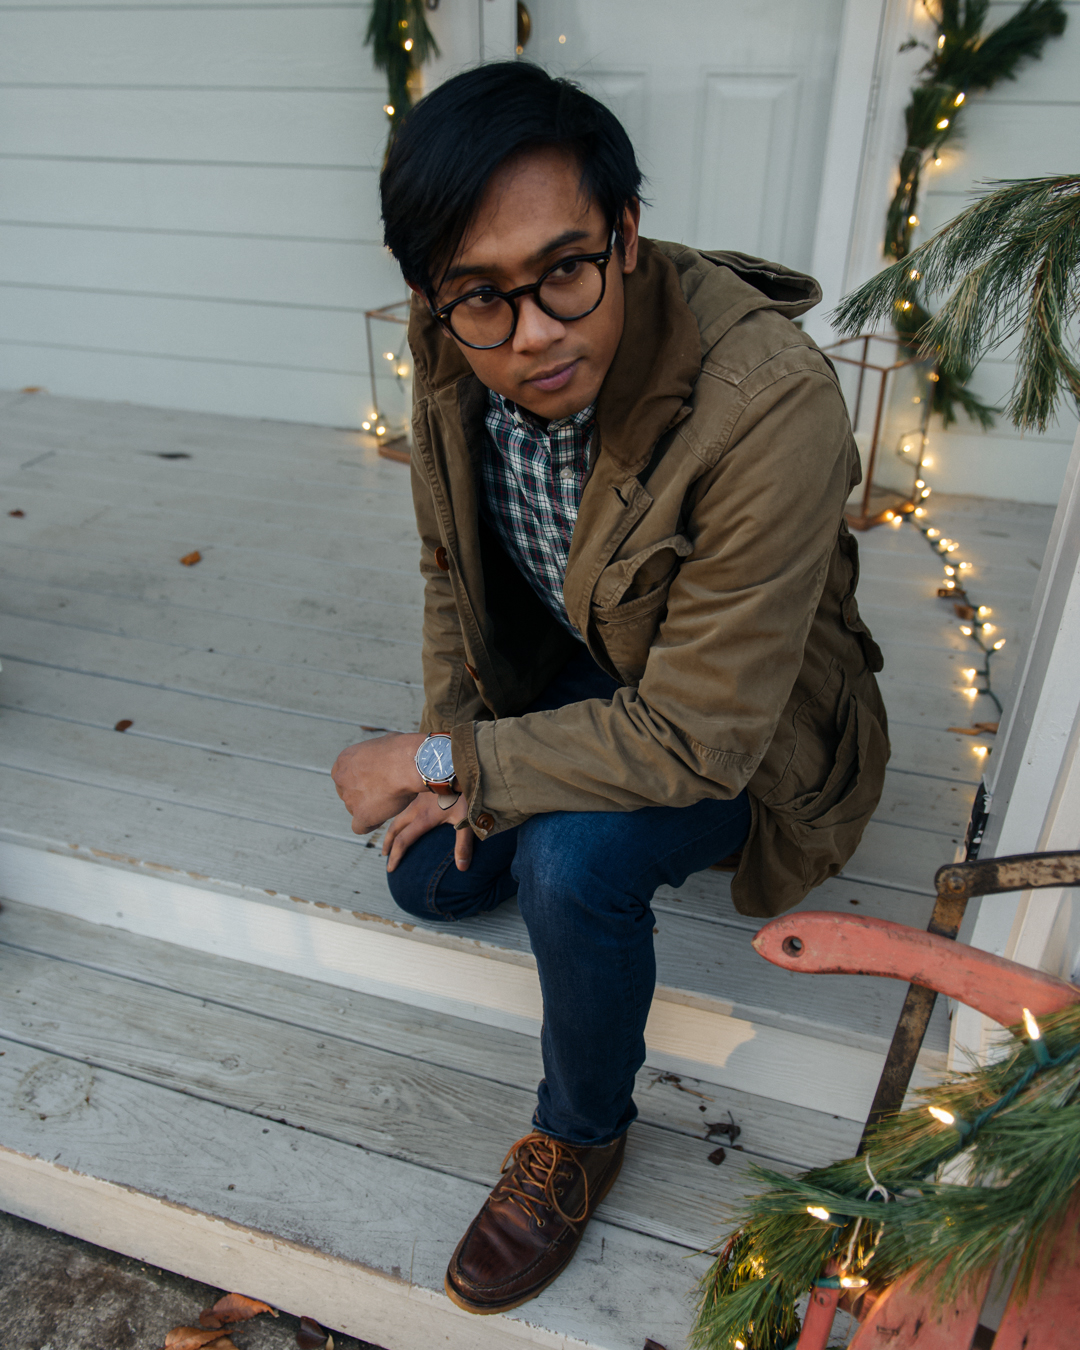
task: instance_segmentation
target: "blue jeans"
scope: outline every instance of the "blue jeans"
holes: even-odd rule
[[[571,1144],[604,1145],[626,1130],[637,1114],[632,1097],[635,1076],[645,1059],[644,1031],[655,985],[652,897],[660,884],[675,886],[741,847],[749,830],[750,810],[745,791],[732,800],[704,800],[687,807],[650,806],[630,812],[555,812],[531,817],[521,825],[477,842],[469,871],[459,872],[453,864],[454,830],[445,824],[416,840],[387,881],[399,907],[425,921],[456,921],[493,909],[516,893],[538,966],[544,1012],[541,1040],[544,1066],[534,1123],[537,1128]],[[592,697],[610,699],[619,685],[598,667],[583,646],[528,711],[553,708]]]

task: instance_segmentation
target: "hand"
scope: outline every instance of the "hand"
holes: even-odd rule
[[[425,786],[414,763],[415,753],[425,736],[419,734],[392,734],[372,739],[346,748],[338,757],[331,771],[338,793],[352,817],[352,830],[359,834],[368,833],[404,809]]]
[[[456,827],[455,846],[455,865],[459,871],[468,870],[472,859],[475,836],[467,824],[467,804],[463,794],[446,812],[439,807],[436,795],[430,792],[421,792],[392,822],[384,837],[382,848],[383,856],[389,855],[387,869],[393,872],[409,847],[427,832],[441,824],[450,823]]]

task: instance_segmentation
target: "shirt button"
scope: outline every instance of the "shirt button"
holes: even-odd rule
[[[566,466],[559,471],[559,478],[564,481],[568,481],[573,479],[575,475],[574,469],[572,467]]]
[[[476,819],[476,824],[479,829],[486,832],[491,830],[495,823],[493,816],[487,813],[482,813]]]

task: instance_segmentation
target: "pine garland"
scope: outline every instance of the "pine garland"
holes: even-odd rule
[[[441,54],[426,19],[423,0],[374,0],[364,45],[372,45],[374,65],[388,73],[388,98],[384,110],[391,121],[391,139],[400,121],[413,105],[410,83],[424,61]]]
[[[730,1350],[740,1341],[747,1350],[785,1350],[798,1336],[797,1300],[819,1284],[828,1262],[834,1262],[840,1278],[879,1289],[914,1272],[934,1277],[936,1301],[944,1305],[1002,1261],[1018,1263],[1017,1288],[1023,1297],[1045,1273],[1045,1260],[1080,1180],[1080,1004],[1044,1019],[1041,1039],[1019,1039],[1004,1058],[920,1094],[925,1105],[888,1118],[873,1129],[865,1155],[789,1177],[764,1168],[752,1169],[768,1188],[750,1200],[700,1288],[698,1316],[690,1342],[694,1350]],[[941,1179],[941,1168],[962,1153],[966,1169],[966,1185]],[[931,1116],[927,1106],[943,1112],[951,1125]]]
[[[957,135],[962,121],[964,103],[969,93],[990,90],[999,80],[1016,78],[1017,68],[1024,59],[1038,59],[1048,38],[1063,33],[1067,17],[1060,0],[1027,0],[1017,12],[986,35],[982,31],[990,0],[941,0],[935,7],[923,0],[936,28],[936,39],[905,112],[906,144],[899,164],[899,182],[887,212],[884,249],[887,256],[900,261],[910,254],[913,233],[918,224],[918,198],[922,171],[930,159],[938,160],[943,146]],[[946,427],[957,420],[957,406],[986,429],[993,425],[995,411],[966,387],[974,367],[958,358],[941,371],[933,393],[933,411],[941,414]],[[914,292],[906,308],[891,316],[900,337],[911,343],[932,317]],[[902,49],[920,45],[914,37]]]
[[[1046,430],[1060,398],[1068,392],[1080,407],[1080,356],[1070,344],[1069,329],[1080,311],[1080,174],[1001,182],[903,260],[882,271],[842,301],[834,317],[840,332],[853,333],[919,309],[917,295],[952,293],[932,320],[929,315],[913,335],[923,354],[937,355],[943,373],[969,371],[985,352],[1012,337],[1020,337],[1016,375],[1006,413],[1019,429]]]

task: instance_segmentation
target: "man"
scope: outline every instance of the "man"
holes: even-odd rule
[[[846,862],[878,800],[889,746],[874,674],[882,660],[855,607],[856,549],[842,522],[844,503],[861,474],[842,399],[830,364],[791,322],[821,298],[813,280],[742,255],[700,252],[638,237],[640,174],[627,136],[611,112],[579,90],[523,62],[483,66],[440,86],[404,120],[381,176],[385,237],[415,294],[410,333],[415,362],[413,486],[426,588],[423,655],[426,704],[421,734],[388,736],[346,749],[334,767],[335,782],[360,834],[394,817],[383,847],[396,903],[424,921],[455,921],[492,908],[516,892],[538,966],[544,1005],[543,1070],[532,1131],[510,1149],[503,1176],[452,1256],[445,1288],[456,1304],[477,1313],[504,1311],[536,1295],[560,1273],[620,1168],[654,981],[652,894],[724,859],[735,866],[731,894],[742,913],[767,916],[789,907]]]

